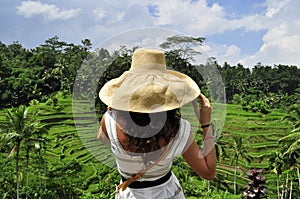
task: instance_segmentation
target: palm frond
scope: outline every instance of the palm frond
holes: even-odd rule
[[[6,143],[14,141],[12,140],[17,140],[20,136],[21,135],[15,132],[10,132],[12,133],[7,133],[4,137],[4,142]]]
[[[297,132],[299,133],[299,138],[300,136],[300,127],[298,127],[296,128],[291,131],[292,133]]]
[[[18,147],[18,145],[14,145],[10,150],[7,156],[9,158],[13,155],[15,151]]]
[[[283,154],[284,157],[285,155],[293,153],[295,151],[299,150],[300,148],[300,137],[299,139],[292,143],[288,148]]]
[[[298,129],[293,129],[295,130],[291,131],[292,133],[283,137],[278,140],[279,143],[286,142],[294,140],[298,138],[298,140],[300,136],[300,132],[299,130],[300,128],[297,128]]]

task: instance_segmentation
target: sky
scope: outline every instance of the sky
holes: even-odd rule
[[[232,65],[242,64],[246,67],[251,68],[259,62],[263,65],[275,66],[279,64],[300,66],[300,21],[300,0],[118,0],[63,0],[25,0],[0,0],[0,41],[8,45],[16,41],[20,43],[26,48],[34,48],[42,44],[49,38],[56,36],[61,40],[70,43],[81,44],[82,39],[90,39],[94,47],[104,45],[105,41],[112,45],[122,45],[123,42],[155,46],[164,40],[158,38],[160,34],[167,36],[172,33],[186,36],[206,38],[200,51],[208,57],[215,57],[221,66],[226,62]],[[148,40],[143,36],[148,35]],[[138,38],[142,40],[137,42]]]

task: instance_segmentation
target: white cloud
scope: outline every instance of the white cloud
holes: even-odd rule
[[[211,7],[207,6],[206,0],[200,0],[190,3],[190,1],[176,0],[167,0],[165,1],[160,1],[154,2],[158,7],[160,17],[153,18],[153,24],[156,26],[164,26],[175,27],[182,32],[205,35],[220,32],[230,28],[225,26],[224,22],[226,22],[224,9],[218,4],[214,3]]]
[[[44,16],[47,20],[57,20],[62,19],[64,20],[72,18],[77,16],[79,13],[81,9],[73,9],[63,10],[56,6],[51,4],[44,4],[39,1],[23,1],[20,6],[17,7],[18,13],[18,14],[22,15],[26,17],[30,17],[34,15],[40,15]]]
[[[260,31],[265,29],[266,33],[262,39],[263,43],[259,51],[252,55],[246,55],[247,49],[240,49],[237,45],[228,45],[225,40],[223,44],[214,44],[210,43],[211,47],[211,55],[222,61],[227,59],[228,62],[235,64],[240,61],[250,67],[260,61],[269,64],[283,63],[300,65],[300,48],[298,48],[300,33],[300,24],[298,10],[300,6],[300,1],[294,0],[267,0],[265,3],[266,9],[264,12],[246,16],[238,19],[231,19],[226,17],[229,15],[219,4],[215,3],[211,6],[208,6],[205,0],[199,0],[192,3],[188,1],[176,0],[167,0],[165,1],[156,1],[154,5],[158,5],[159,17],[153,18],[153,24],[156,26],[170,27],[176,29],[193,36],[206,36],[214,34],[221,34],[226,31],[231,31],[242,28],[246,31]]]
[[[111,36],[119,33],[137,28],[146,27],[160,27],[178,31],[184,34],[197,37],[202,36],[207,38],[211,35],[216,34],[222,38],[222,34],[226,31],[227,39],[231,31],[237,30],[254,31],[264,31],[265,35],[261,39],[261,46],[257,52],[250,54],[241,40],[235,42],[234,39],[230,39],[230,43],[225,40],[218,39],[218,43],[209,40],[205,41],[205,49],[209,56],[215,56],[220,64],[226,61],[232,64],[236,64],[240,62],[250,67],[259,62],[272,65],[277,63],[288,64],[292,63],[300,66],[300,48],[298,48],[300,33],[300,25],[299,14],[300,1],[296,0],[266,0],[263,4],[266,9],[260,13],[250,15],[242,14],[240,18],[234,18],[231,13],[227,13],[225,8],[219,4],[215,3],[209,6],[206,0],[191,1],[189,0],[155,0],[151,1],[129,0],[120,1],[102,0],[91,0],[87,3],[82,1],[76,1],[72,2],[55,0],[51,1],[57,3],[49,4],[44,3],[30,0],[32,1],[23,1],[17,8],[19,14],[26,17],[41,16],[48,20],[68,19],[76,17],[80,13],[82,17],[78,17],[70,23],[65,22],[61,27],[55,26],[54,28],[45,23],[44,31],[53,34],[62,35],[66,38],[78,38],[77,42],[83,38],[88,37],[95,43],[103,41]],[[149,5],[155,6],[155,17],[150,12]],[[69,4],[82,9],[65,9]],[[73,34],[69,34],[70,27],[77,30]],[[144,41],[145,44],[155,42],[150,39]]]
[[[300,5],[300,2],[295,0],[280,2],[282,1],[267,1],[268,5],[267,11],[265,15],[260,17],[260,21],[264,21],[267,27],[267,31],[263,38],[263,44],[257,53],[248,57],[242,58],[241,62],[250,66],[252,66],[258,62],[262,62],[262,63],[267,65],[280,64],[295,65],[300,66],[300,50],[299,46],[300,40],[300,22],[299,18],[298,9]]]
[[[100,20],[106,17],[107,15],[105,11],[99,8],[97,10],[96,8],[93,12],[93,14],[96,20]]]
[[[241,54],[241,50],[238,46],[234,45],[218,44],[212,43],[208,43],[210,44],[206,44],[200,47],[199,50],[206,58],[206,59],[209,57],[214,57],[217,59],[218,63],[222,65],[225,62],[227,62],[231,64],[235,64],[239,61]]]
[[[166,41],[167,37],[170,37],[178,34],[179,33],[172,30],[161,28],[157,28],[152,27],[148,28],[142,28],[134,29],[116,34],[106,40],[94,48],[103,48],[107,49],[112,52],[118,49],[122,46],[126,46],[126,48],[130,49],[134,47],[153,48],[160,48],[159,45]]]
[[[280,10],[286,6],[289,1],[290,0],[284,0],[278,1],[278,0],[276,1],[272,0],[268,0],[266,1],[268,8],[265,14],[267,17],[271,18],[279,12],[280,12]]]

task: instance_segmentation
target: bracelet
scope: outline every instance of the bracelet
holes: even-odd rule
[[[211,135],[207,136],[202,140],[204,141],[210,139],[215,139],[215,137],[213,136],[209,136]]]
[[[201,126],[201,128],[205,128],[211,126],[211,123],[204,125]]]

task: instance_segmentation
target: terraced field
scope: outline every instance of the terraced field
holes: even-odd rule
[[[278,150],[277,140],[291,131],[291,126],[282,120],[284,113],[274,112],[266,115],[259,113],[246,112],[242,110],[242,107],[233,105],[227,105],[226,121],[222,132],[223,136],[223,142],[227,144],[229,154],[232,153],[231,147],[232,145],[232,135],[242,135],[244,144],[248,143],[248,156],[252,157],[252,161],[249,165],[246,161],[239,160],[239,164],[237,184],[241,189],[247,181],[244,177],[246,171],[255,167],[265,169],[265,175],[267,176],[269,187],[276,187],[276,176],[270,173],[266,174],[269,166],[269,159],[271,154]],[[227,175],[227,179],[230,185],[233,181],[233,168],[230,164],[232,156],[229,156],[222,161],[222,164],[219,164],[218,168],[218,172]]]
[[[76,191],[83,193],[92,193],[107,199],[112,196],[108,195],[114,190],[114,184],[117,184],[120,178],[114,166],[115,163],[111,155],[109,147],[100,143],[96,138],[99,122],[91,104],[81,101],[73,102],[70,97],[64,98],[60,96],[57,105],[43,103],[39,104],[41,122],[48,128],[47,145],[46,154],[48,173],[64,176],[67,178],[56,178],[56,180],[69,179],[60,183],[75,187]],[[246,112],[242,110],[242,107],[233,105],[226,105],[226,116],[224,126],[221,132],[222,136],[222,142],[225,144],[228,155],[232,153],[232,135],[242,135],[245,142],[249,142],[251,147],[248,154],[254,159],[249,165],[240,159],[239,164],[237,184],[240,189],[246,182],[245,176],[245,171],[254,167],[263,168],[268,168],[269,163],[268,161],[270,154],[277,150],[277,139],[283,136],[290,132],[291,128],[286,123],[281,121],[284,114],[276,112],[265,115],[258,113]],[[223,158],[217,169],[218,175],[217,177],[227,184],[231,189],[233,185],[234,168],[231,163],[232,156]],[[180,157],[175,163],[174,170],[175,174],[181,177],[178,179],[185,185],[190,178],[198,178],[182,161]],[[198,124],[193,113],[192,109],[184,108],[182,115],[191,121],[194,131],[198,129]],[[275,183],[275,176],[268,175],[269,183]],[[72,164],[79,166],[71,169],[66,168]],[[4,122],[3,113],[0,116],[0,122]],[[54,180],[48,174],[45,180]],[[200,143],[201,137],[199,134],[196,137]],[[215,110],[215,114],[222,114]],[[218,184],[218,182],[212,182],[212,184]],[[31,178],[36,179],[33,175]]]
[[[95,112],[88,110],[80,110],[72,109],[72,98],[59,98],[58,104],[49,111],[49,107],[41,105],[41,121],[46,124],[49,128],[48,142],[50,146],[47,151],[47,156],[52,159],[49,163],[50,172],[56,170],[56,162],[65,163],[74,162],[79,163],[81,169],[77,172],[70,176],[72,184],[76,184],[77,188],[76,189],[82,193],[101,193],[101,196],[107,198],[110,192],[118,181],[116,169],[112,169],[100,162],[99,159],[103,160],[111,156],[110,149],[109,147],[103,144],[96,139],[99,123],[96,119]],[[86,107],[84,106],[76,106],[76,108],[80,107]],[[113,157],[108,159],[113,161]],[[55,112],[56,108],[60,111]],[[57,164],[61,167],[63,165]]]

